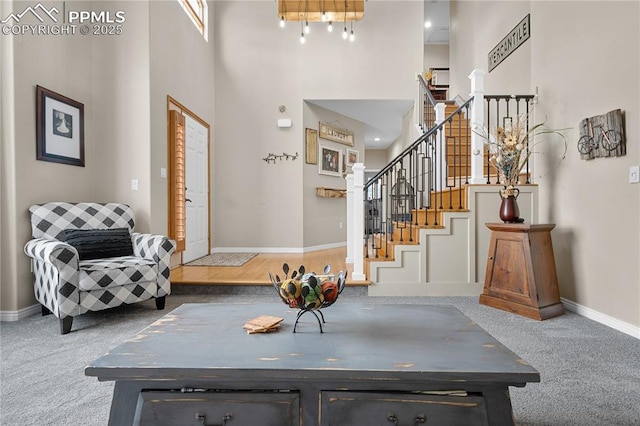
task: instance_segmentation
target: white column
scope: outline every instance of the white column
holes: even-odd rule
[[[346,263],[350,264],[354,262],[355,245],[356,243],[352,230],[354,226],[354,216],[353,209],[355,196],[354,193],[354,175],[352,174],[346,175],[347,214],[347,246]]]
[[[354,270],[351,274],[352,280],[365,280],[364,269],[364,254],[363,250],[364,234],[364,199],[363,195],[364,179],[364,173],[365,167],[363,163],[355,163],[352,168],[354,172],[353,187],[354,194],[353,213],[353,227],[350,231],[354,242],[353,263]]]
[[[440,169],[440,173],[435,177],[435,188],[443,188],[445,183],[447,182],[447,169],[446,146],[446,141],[444,129],[438,131],[436,138],[437,143],[439,143],[438,151],[440,154],[440,159],[433,158],[433,162],[439,161],[442,166]],[[437,103],[434,108],[435,114],[435,124],[436,126],[442,123],[446,117],[445,116],[445,111],[446,105],[443,103]],[[437,164],[432,164],[432,170],[438,170],[435,166]]]
[[[484,88],[484,77],[487,73],[481,69],[474,69],[468,77],[471,81],[471,92],[470,94],[473,98],[471,109],[470,125],[472,129],[484,129],[488,133],[490,130],[487,123],[484,122],[485,115]],[[484,139],[473,131],[471,133],[471,149],[472,153],[471,160],[471,177],[468,181],[473,184],[481,184],[486,182],[483,177],[484,159]]]

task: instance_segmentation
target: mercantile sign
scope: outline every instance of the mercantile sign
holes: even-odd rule
[[[527,40],[530,38],[530,14],[528,14],[517,26],[510,31],[508,35],[503,38],[488,54],[488,71],[490,72]]]

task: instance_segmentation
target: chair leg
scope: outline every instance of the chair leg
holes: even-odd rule
[[[164,310],[165,306],[166,296],[161,296],[163,297],[156,297],[155,300],[157,310]]]
[[[73,318],[72,316],[68,316],[59,320],[60,322],[60,331],[62,335],[64,335],[70,333],[72,326]]]
[[[44,316],[52,314],[52,312],[47,308],[43,305],[41,305],[41,308],[42,316]]]

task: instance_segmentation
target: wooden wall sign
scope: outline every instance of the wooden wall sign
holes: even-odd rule
[[[319,134],[320,138],[329,140],[347,145],[353,147],[355,144],[354,137],[354,133],[346,129],[335,127],[323,122],[319,122]]]
[[[528,14],[517,26],[510,31],[508,35],[503,38],[488,54],[488,71],[490,72],[527,40],[530,38],[530,14]]]
[[[617,109],[604,114],[586,118],[581,121],[579,126],[580,134],[577,147],[582,160],[589,160],[600,157],[614,157],[626,155],[626,145],[623,115],[621,109]]]
[[[308,164],[317,164],[318,146],[317,137],[318,139],[318,134],[315,129],[305,128],[305,162]]]

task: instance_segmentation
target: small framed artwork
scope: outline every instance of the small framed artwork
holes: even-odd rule
[[[329,147],[321,144],[319,147],[319,153],[320,161],[318,161],[319,169],[319,174],[341,177],[342,175],[341,171],[342,157],[342,150]]]
[[[314,129],[306,128],[305,135],[305,147],[306,151],[305,154],[305,162],[308,164],[317,164],[318,148],[318,141],[317,143],[318,136],[318,132]]]
[[[37,160],[48,161],[85,167],[84,153],[84,105],[71,99],[37,85],[36,90],[36,146]]]
[[[360,153],[356,150],[348,149],[346,151],[346,165],[348,166],[352,166],[356,163],[358,162],[359,154]]]

